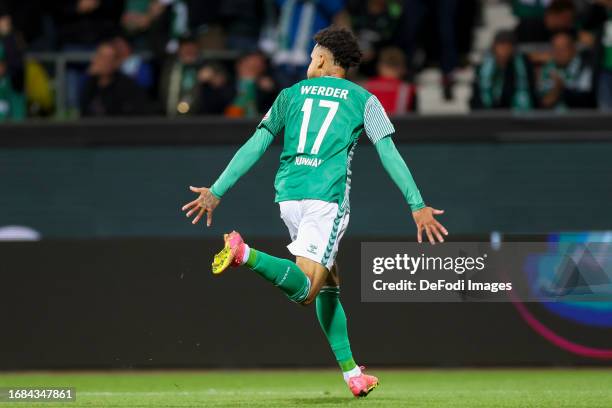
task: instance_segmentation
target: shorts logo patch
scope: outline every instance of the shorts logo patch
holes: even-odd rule
[[[308,247],[307,252],[312,253],[310,254],[316,255],[317,253],[318,247],[316,245],[312,244],[311,243]]]

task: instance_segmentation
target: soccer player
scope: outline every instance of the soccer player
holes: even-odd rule
[[[292,241],[288,248],[297,260],[281,259],[249,247],[236,231],[224,235],[225,247],[215,258],[212,267],[215,274],[221,273],[231,266],[246,266],[280,289],[290,300],[303,305],[316,304],[316,314],[351,392],[358,397],[365,396],[378,385],[378,379],[363,372],[353,359],[348,336],[346,316],[339,298],[339,277],[335,260],[340,241],[347,227],[350,212],[349,195],[351,180],[350,166],[356,144],[363,131],[374,145],[385,169],[403,194],[412,211],[412,215],[417,226],[417,241],[422,242],[423,231],[432,244],[443,241],[448,232],[433,216],[444,212],[425,205],[408,168],[393,143],[394,128],[377,98],[361,87],[345,79],[348,69],[359,64],[361,55],[356,39],[347,29],[331,27],[317,32],[306,79],[282,91],[257,127],[253,136],[240,148],[216,182],[209,188],[189,187],[199,197],[182,208],[195,224],[207,213],[207,226],[211,225],[213,212],[226,192],[254,165],[284,128],[284,145],[275,182],[276,200],[279,204],[281,216],[288,228]]]

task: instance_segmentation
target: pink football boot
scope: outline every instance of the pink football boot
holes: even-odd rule
[[[213,274],[220,274],[225,271],[229,266],[241,266],[245,250],[245,244],[240,234],[233,230],[230,234],[224,234],[225,247],[220,252],[215,255],[212,265],[212,270]]]
[[[363,373],[365,367],[361,366],[362,373],[360,375],[352,377],[348,380],[348,385],[350,390],[355,397],[365,397],[375,388],[380,384],[377,377],[369,375]]]

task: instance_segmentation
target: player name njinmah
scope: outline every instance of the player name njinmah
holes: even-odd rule
[[[373,281],[373,288],[377,291],[465,291],[486,291],[494,293],[501,291],[508,291],[512,290],[512,282],[475,282],[471,280],[463,280],[451,281],[441,280],[431,281],[424,279],[416,281],[405,279],[393,282],[385,282],[379,279]]]

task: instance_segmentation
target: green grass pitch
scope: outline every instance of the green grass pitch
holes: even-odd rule
[[[573,407],[612,407],[612,369],[563,369],[405,370],[380,370],[372,369],[372,373],[379,376],[381,385],[365,399],[356,399],[351,396],[337,371],[333,370],[204,371],[182,372],[184,371],[61,373],[0,373],[0,387],[68,386],[76,387],[77,402],[67,403],[0,403],[0,408],[9,407],[23,408],[28,407],[128,407],[132,408],[159,407],[321,407],[344,406],[373,407],[471,407]]]

